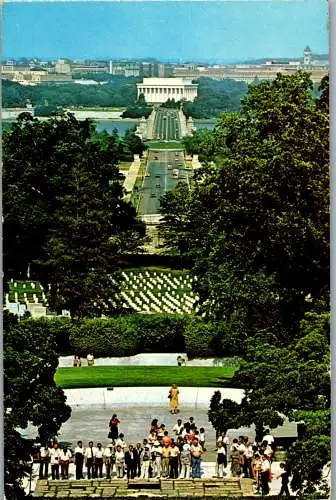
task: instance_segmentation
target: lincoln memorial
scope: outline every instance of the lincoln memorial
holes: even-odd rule
[[[144,78],[142,83],[137,84],[137,93],[138,97],[143,94],[147,103],[161,103],[165,102],[169,99],[173,99],[176,101],[184,100],[189,101],[193,101],[197,96],[197,92],[198,84],[194,84],[191,79],[181,78],[159,78],[156,77],[152,78]]]

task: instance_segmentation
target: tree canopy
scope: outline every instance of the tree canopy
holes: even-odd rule
[[[292,76],[278,75],[275,80],[250,86],[239,113],[223,115],[214,131],[199,137],[198,147],[203,156],[203,166],[195,172],[189,191],[179,186],[162,201],[163,224],[167,247],[189,262],[196,278],[194,287],[200,298],[200,312],[207,317],[236,325],[236,334],[241,340],[242,363],[233,380],[234,384],[244,389],[245,395],[241,404],[235,406],[215,394],[210,404],[209,417],[217,431],[226,430],[226,419],[234,427],[256,424],[257,439],[261,438],[264,426],[276,427],[282,423],[284,416],[296,421],[304,420],[307,434],[291,449],[290,456],[293,462],[293,488],[301,495],[307,495],[318,489],[323,489],[322,470],[330,458],[330,386],[329,353],[329,131],[328,77],[322,80],[318,97],[314,97],[312,81],[307,73],[299,72]]]
[[[4,152],[4,266],[6,277],[26,277],[28,265],[32,263],[31,272],[49,288],[49,303],[52,310],[69,309],[74,316],[109,314],[119,306],[111,301],[111,297],[118,287],[118,276],[111,277],[117,270],[121,253],[135,251],[141,243],[144,231],[142,225],[137,222],[134,208],[123,199],[122,177],[119,172],[118,163],[124,148],[116,134],[109,136],[96,134],[90,121],[79,122],[70,114],[55,117],[50,120],[41,122],[24,113],[9,131],[4,132],[3,148]],[[128,142],[133,138],[129,133]]]
[[[55,437],[61,426],[71,416],[71,408],[65,404],[66,400],[63,390],[56,386],[54,379],[54,375],[58,365],[58,356],[55,339],[51,334],[46,338],[44,329],[37,326],[31,328],[27,322],[18,323],[17,319],[5,311],[3,328],[4,336],[4,430],[5,440],[4,444],[5,460],[5,493],[7,499],[15,500],[23,496],[22,485],[22,478],[26,470],[26,460],[29,449],[18,430],[26,428],[29,423],[37,427],[40,441],[44,442]]]

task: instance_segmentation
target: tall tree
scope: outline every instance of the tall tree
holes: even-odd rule
[[[75,317],[103,313],[110,314],[115,306],[111,298],[117,289],[118,278],[111,279],[111,275],[117,270],[121,252],[134,251],[141,243],[143,228],[135,219],[136,214],[132,206],[123,200],[122,178],[117,165],[122,151],[118,137],[114,134],[108,137],[101,137],[94,133],[94,125],[89,121],[79,122],[70,114],[59,116],[42,123],[26,114],[20,117],[11,130],[4,134],[4,260],[6,277],[26,277],[28,265],[35,262],[32,273],[50,287],[49,300],[50,306],[57,310],[67,307]]]
[[[7,499],[14,500],[23,497],[22,484],[22,479],[27,469],[26,465],[27,445],[19,433],[18,428],[25,429],[29,423],[38,427],[38,432],[42,442],[56,436],[61,426],[71,416],[71,408],[65,404],[66,400],[63,390],[57,387],[54,380],[54,375],[58,365],[58,356],[55,339],[51,336],[45,338],[44,329],[32,324],[29,320],[18,323],[16,318],[5,311],[3,328],[4,334],[4,432],[5,440],[4,444],[5,458],[5,493]]]

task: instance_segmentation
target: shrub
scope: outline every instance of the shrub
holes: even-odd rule
[[[139,342],[127,325],[127,316],[121,317],[107,319],[91,319],[82,321],[71,333],[70,342],[73,352],[78,355],[85,356],[90,353],[97,357],[115,357],[130,356],[139,352]]]

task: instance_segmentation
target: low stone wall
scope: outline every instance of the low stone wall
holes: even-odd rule
[[[96,388],[68,389],[63,391],[67,398],[67,402],[71,407],[84,408],[99,407],[99,408],[132,407],[141,407],[148,406],[153,407],[166,406],[168,403],[168,394],[170,387],[113,387],[109,388]],[[240,404],[243,397],[244,391],[240,389],[218,388],[179,387],[180,393],[180,407],[193,409],[209,407],[209,402],[215,390],[219,390],[224,398],[230,399]]]

